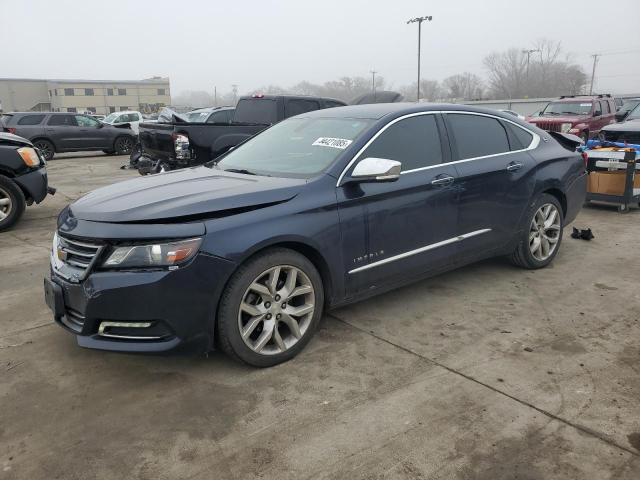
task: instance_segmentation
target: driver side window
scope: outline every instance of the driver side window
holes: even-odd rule
[[[434,115],[420,115],[401,120],[388,127],[363,153],[359,158],[363,159],[369,157],[381,158],[400,161],[404,172],[441,163],[443,158],[438,128]]]
[[[83,127],[91,127],[95,128],[99,126],[100,122],[90,117],[82,115],[77,115],[75,116],[78,126]]]

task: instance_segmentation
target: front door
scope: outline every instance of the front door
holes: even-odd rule
[[[429,113],[412,116],[392,122],[359,154],[356,162],[370,157],[396,160],[402,162],[402,175],[394,182],[357,183],[348,181],[350,170],[345,174],[345,181],[336,189],[342,234],[345,280],[348,296],[381,286],[404,281],[451,262],[455,249],[455,233],[457,221],[457,199],[456,170],[452,165],[442,164],[449,159],[449,148],[440,135],[443,126],[438,115]]]
[[[535,186],[535,162],[527,150],[534,140],[534,136],[526,130],[514,124],[484,114],[461,113],[446,113],[445,118],[448,131],[452,140],[452,148],[459,180],[458,234],[467,236],[458,246],[458,253],[463,257],[479,256],[504,246],[512,239],[519,226]]]
[[[112,137],[108,129],[104,128],[102,123],[91,117],[84,115],[76,115],[75,118],[81,133],[81,137],[79,140],[79,147],[90,149],[90,148],[103,149],[112,147]]]

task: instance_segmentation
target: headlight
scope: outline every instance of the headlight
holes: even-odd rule
[[[202,240],[200,237],[168,243],[161,243],[142,245],[122,246],[114,248],[110,255],[103,263],[103,267],[110,268],[156,267],[171,266],[183,263],[193,257],[197,252]]]
[[[16,150],[26,165],[32,167],[36,167],[40,165],[40,159],[37,153],[33,148],[29,147],[23,147]]]
[[[563,133],[565,133],[569,131],[572,127],[572,123],[562,123],[561,126],[560,131]]]

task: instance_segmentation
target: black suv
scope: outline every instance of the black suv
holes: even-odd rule
[[[15,134],[28,139],[41,151],[47,161],[52,159],[55,153],[102,150],[106,153],[129,154],[136,142],[136,136],[128,124],[117,126],[105,124],[88,115],[71,113],[35,112],[12,112],[2,116],[2,123],[5,132]]]

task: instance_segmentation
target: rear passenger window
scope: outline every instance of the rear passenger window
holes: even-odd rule
[[[297,115],[311,111],[318,110],[320,107],[318,102],[316,101],[300,99],[294,99],[286,101],[285,110],[285,117],[288,117]]]
[[[528,148],[531,144],[533,140],[533,135],[524,129],[510,123],[506,123],[507,128],[511,131],[511,151],[518,150]]]
[[[39,125],[45,117],[45,115],[27,115],[23,117],[16,123],[19,125]]]
[[[70,115],[53,115],[48,121],[48,125],[59,126],[77,126],[74,116]]]
[[[438,129],[434,115],[421,115],[402,120],[392,125],[383,132],[361,155],[363,159],[369,157],[390,159],[402,162],[402,171],[406,171],[438,164],[442,162],[442,151]]]
[[[447,114],[447,118],[452,129],[458,151],[459,159],[466,159],[508,152],[510,149],[506,131],[499,121],[494,118],[477,115],[463,114]]]
[[[604,114],[608,114],[610,113],[610,109],[609,102],[607,101],[603,101],[601,102],[603,110],[602,112],[604,116]]]

